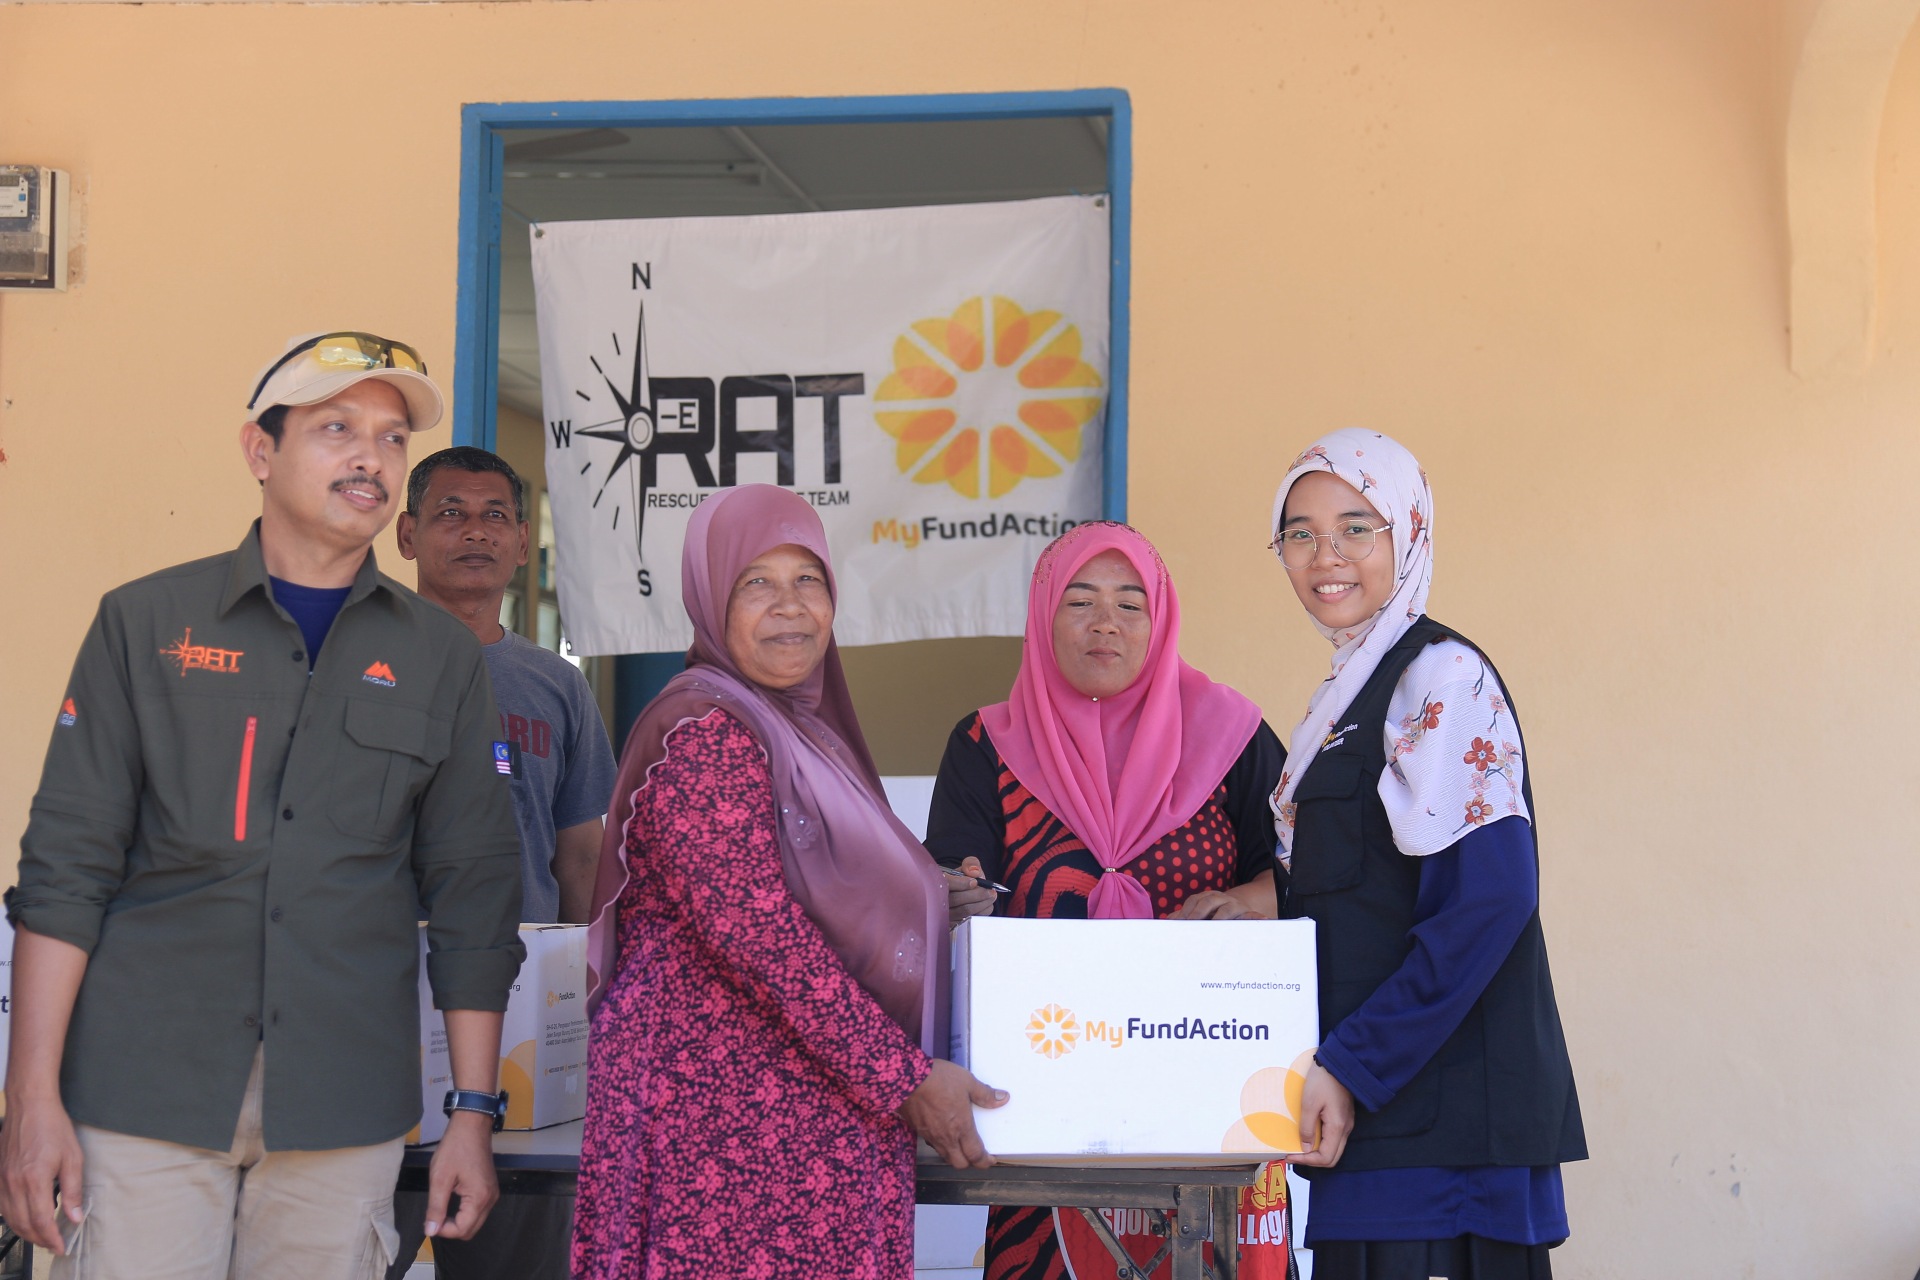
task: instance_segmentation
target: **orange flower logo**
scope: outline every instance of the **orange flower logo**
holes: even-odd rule
[[[1082,1035],[1079,1026],[1071,1011],[1051,1003],[1043,1008],[1035,1011],[1025,1029],[1033,1051],[1051,1059],[1057,1059],[1072,1051]]]
[[[1467,802],[1465,809],[1465,824],[1477,826],[1483,824],[1492,814],[1492,806],[1482,797],[1475,797]]]
[[[1244,1083],[1240,1099],[1242,1115],[1224,1134],[1221,1151],[1235,1153],[1296,1153],[1302,1150],[1300,1127],[1305,1077],[1312,1064],[1312,1049],[1301,1053],[1289,1067],[1268,1067],[1257,1071]]]
[[[1475,737],[1466,753],[1462,757],[1464,763],[1473,765],[1476,771],[1484,773],[1487,769],[1498,765],[1498,755],[1494,744],[1482,738]]]
[[[876,422],[897,441],[896,464],[918,484],[946,483],[966,498],[1003,497],[1026,479],[1057,476],[1080,455],[1083,427],[1099,413],[1103,400],[1101,376],[1082,359],[1080,332],[1057,311],[1027,311],[1006,297],[991,298],[991,333],[986,325],[987,298],[977,296],[961,304],[949,317],[919,320],[894,342],[894,369],[875,392]]]
[[[1437,729],[1445,703],[1436,701],[1424,704],[1421,714],[1421,722],[1426,730]]]

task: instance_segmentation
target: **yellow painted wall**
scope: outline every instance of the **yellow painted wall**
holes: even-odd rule
[[[1920,1112],[1905,1095],[1920,1057],[1919,860],[1914,855],[1917,592],[1907,546],[1920,464],[1920,62],[1910,49],[1896,72],[1880,145],[1880,303],[1872,362],[1862,373],[1804,381],[1789,370],[1784,130],[1809,0],[1459,0],[1446,4],[1107,1],[596,3],[340,6],[0,5],[0,157],[67,166],[87,193],[86,281],[65,297],[0,297],[0,710],[13,745],[0,762],[0,834],[19,831],[68,660],[99,592],[130,576],[233,544],[256,503],[233,445],[250,376],[285,333],[341,323],[414,337],[438,369],[452,365],[459,104],[485,100],[775,96],[1126,87],[1136,107],[1132,516],[1162,547],[1184,593],[1189,658],[1255,696],[1284,734],[1326,659],[1261,542],[1271,488],[1299,444],[1337,424],[1386,428],[1421,454],[1438,492],[1436,612],[1491,648],[1526,719],[1544,852],[1545,917],[1596,1158],[1567,1175],[1575,1237],[1555,1262],[1570,1277],[1907,1276],[1920,1261]]]

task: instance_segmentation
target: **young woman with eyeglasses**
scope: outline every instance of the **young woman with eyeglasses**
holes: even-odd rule
[[[1424,615],[1432,573],[1433,501],[1425,475],[1410,452],[1383,434],[1347,429],[1322,437],[1294,462],[1275,496],[1271,543],[1303,608],[1335,648],[1331,673],[1316,691],[1294,735],[1272,805],[1286,887],[1281,914],[1317,921],[1322,1042],[1306,1084],[1300,1131],[1315,1146],[1294,1162],[1312,1181],[1307,1234],[1317,1280],[1547,1280],[1550,1248],[1569,1234],[1559,1165],[1586,1157],[1584,1134],[1541,932],[1533,809],[1521,729],[1496,670],[1475,644]]]

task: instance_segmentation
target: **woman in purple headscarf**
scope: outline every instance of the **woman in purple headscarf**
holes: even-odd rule
[[[970,1112],[1006,1099],[942,1059],[947,891],[941,871],[889,809],[853,710],[831,629],[835,595],[823,527],[810,506],[787,490],[751,484],[709,498],[690,520],[682,561],[683,596],[696,633],[687,666],[644,711],[626,742],[590,919],[591,1064],[572,1257],[574,1277],[661,1280],[672,1277],[911,1277],[915,1132],[957,1167],[989,1165]]]

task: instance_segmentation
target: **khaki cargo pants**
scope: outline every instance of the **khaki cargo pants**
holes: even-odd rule
[[[379,1145],[318,1152],[267,1152],[262,1143],[262,1060],[257,1054],[232,1146],[224,1153],[78,1126],[84,1158],[83,1203],[87,1215],[70,1255],[53,1261],[53,1280],[376,1280],[384,1276],[399,1241],[393,1223],[392,1198],[403,1150],[401,1137]]]

